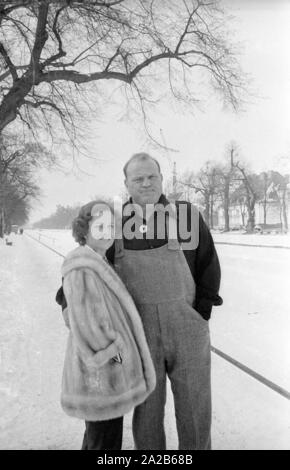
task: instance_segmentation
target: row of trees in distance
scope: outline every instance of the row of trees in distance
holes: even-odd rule
[[[276,171],[264,171],[258,174],[251,171],[248,165],[239,160],[237,144],[230,144],[228,152],[228,158],[225,164],[209,161],[197,172],[188,171],[183,175],[175,179],[172,196],[177,198],[184,197],[198,201],[203,208],[204,219],[210,228],[214,228],[214,214],[218,207],[222,209],[224,221],[224,231],[230,231],[230,209],[238,206],[241,216],[241,224],[249,232],[253,232],[256,224],[256,204],[261,203],[263,210],[263,224],[267,224],[267,211],[272,203],[278,208],[278,216],[284,231],[288,231],[288,219],[287,215],[290,191],[289,180],[289,174],[282,174]],[[192,193],[200,197],[192,197]]]
[[[33,228],[42,229],[67,229],[71,227],[72,220],[76,217],[82,204],[79,203],[72,206],[67,205],[65,206],[58,204],[54,213],[49,216],[42,219],[38,221],[33,224]]]
[[[40,144],[35,142],[25,142],[17,135],[7,132],[0,134],[0,237],[3,238],[4,234],[10,232],[12,224],[22,225],[27,222],[32,201],[39,199],[41,192],[37,180],[36,173],[41,166],[50,167],[54,161],[54,157]]]
[[[197,203],[201,209],[204,218],[210,229],[215,227],[214,213],[220,208],[223,215],[223,223],[218,226],[227,232],[232,228],[230,220],[230,209],[234,207],[238,208],[241,215],[241,224],[250,234],[254,231],[256,223],[256,204],[261,203],[263,215],[263,224],[267,224],[267,215],[270,206],[274,204],[277,214],[277,218],[281,221],[284,232],[288,231],[288,210],[290,190],[289,183],[289,174],[282,174],[274,170],[257,173],[250,171],[249,167],[241,162],[238,158],[237,144],[230,144],[228,152],[228,159],[225,164],[212,161],[208,161],[198,172],[189,171],[179,176],[174,173],[173,180],[165,183],[165,191],[171,200],[182,199]],[[60,229],[69,228],[73,219],[77,214],[81,205],[80,203],[73,206],[63,206],[59,204],[53,214],[35,223],[33,228],[54,229]]]
[[[90,119],[106,115],[107,110],[112,110],[112,96],[124,113],[131,107],[144,123],[144,131],[155,141],[148,127],[151,113],[162,100],[171,100],[192,108],[200,98],[198,83],[219,93],[224,102],[236,110],[246,92],[245,77],[239,65],[234,43],[229,33],[229,19],[219,0],[135,0],[73,0],[67,1],[45,0],[0,0],[0,237],[12,223],[23,224],[27,219],[31,202],[41,194],[35,176],[38,169],[48,164],[52,165],[56,162],[53,152],[48,152],[42,144],[44,140],[56,148],[59,159],[61,145],[65,142],[69,154],[80,154],[80,137],[87,141],[86,131]],[[253,230],[255,222],[255,202],[263,200],[267,215],[267,194],[271,191],[281,206],[281,219],[287,228],[286,199],[288,176],[272,172],[254,175],[232,155],[227,166],[222,167],[211,162],[197,174],[185,175],[175,184],[192,189],[202,196],[205,220],[212,226],[214,208],[219,202],[224,210],[226,231],[230,228],[229,207],[236,202],[247,209],[242,211],[248,230]]]
[[[245,89],[245,82],[232,41],[228,40],[228,18],[219,0],[135,0],[63,0],[0,0],[0,237],[14,223],[23,224],[27,219],[31,201],[39,196],[40,192],[36,178],[36,171],[50,161],[53,167],[55,153],[59,162],[64,154],[76,157],[90,150],[85,147],[89,139],[88,131],[90,120],[96,125],[97,120],[112,112],[113,102],[124,115],[131,109],[144,125],[144,134],[154,138],[148,127],[150,115],[162,100],[171,101],[191,107],[200,99],[197,83],[204,83],[205,87],[219,93],[222,101],[237,109]],[[53,151],[49,153],[43,145],[44,141]]]

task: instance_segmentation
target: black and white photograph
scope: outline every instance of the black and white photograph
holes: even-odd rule
[[[290,0],[0,0],[0,450],[16,451],[95,450],[95,463],[127,467],[134,464],[193,464],[195,451],[290,450],[290,291]]]

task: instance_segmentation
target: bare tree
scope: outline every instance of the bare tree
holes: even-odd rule
[[[22,224],[26,222],[29,216],[30,204],[31,199],[37,198],[39,194],[39,187],[26,179],[24,183],[22,179],[22,187],[20,188],[16,185],[6,180],[4,184],[0,189],[1,206],[0,209],[0,237],[3,237],[4,233],[10,232],[11,224]],[[4,199],[2,192],[4,188]]]
[[[272,195],[276,196],[276,198],[279,204],[280,210],[280,218],[283,228],[284,232],[288,231],[287,203],[286,199],[287,193],[289,194],[289,187],[290,175],[281,175],[279,172],[273,171],[271,172],[272,186]]]
[[[235,142],[231,142],[228,146],[226,160],[227,158],[226,164],[217,166],[217,173],[219,177],[218,186],[218,190],[222,203],[223,210],[224,216],[224,231],[226,232],[230,230],[230,216],[229,212],[231,204],[231,200],[232,196],[236,189],[236,169],[234,163],[235,158],[238,152],[238,147]]]
[[[263,223],[266,224],[267,222],[267,216],[268,202],[268,198],[269,188],[271,187],[272,183],[270,176],[268,172],[262,172],[262,174],[260,175],[262,182],[262,189],[263,197],[262,201],[263,213]]]
[[[54,213],[49,216],[38,221],[33,224],[33,228],[57,229],[62,229],[71,228],[72,221],[77,215],[82,204],[77,204],[73,206],[68,206],[70,205],[64,206],[58,204]]]
[[[218,195],[219,173],[217,169],[217,165],[213,162],[208,161],[202,169],[196,174],[192,172],[184,176],[183,180],[178,182],[181,184],[188,187],[194,189],[196,193],[200,193],[202,196],[205,209],[204,210],[204,217],[205,221],[210,228],[213,228],[214,223],[213,218],[215,204],[217,200]]]
[[[21,120],[35,134],[38,125],[44,126],[53,137],[57,121],[63,125],[73,142],[77,134],[76,124],[79,117],[87,122],[90,111],[102,108],[102,98],[109,81],[122,85],[129,101],[139,101],[146,122],[146,108],[163,94],[166,76],[169,89],[177,99],[183,99],[188,102],[194,97],[195,71],[202,70],[211,83],[232,106],[237,106],[242,88],[241,72],[226,36],[227,28],[224,14],[217,0],[169,0],[165,2],[158,0],[31,0],[0,1],[0,133],[12,122]]]
[[[234,165],[236,169],[240,172],[240,177],[236,178],[236,181],[240,180],[243,188],[245,192],[245,200],[247,208],[248,218],[247,222],[246,227],[247,232],[252,233],[255,227],[255,206],[257,201],[262,198],[261,189],[261,181],[258,175],[252,174],[247,170],[245,165],[237,161]]]
[[[9,202],[8,212],[9,216],[7,223],[8,233],[11,229],[11,224],[15,224],[20,226],[25,224],[28,220],[29,216],[30,206],[27,200],[24,200],[20,198],[15,195],[14,198],[10,199]]]
[[[246,217],[247,215],[247,206],[246,202],[245,189],[243,185],[239,184],[240,185],[233,189],[230,196],[230,207],[234,207],[238,206],[241,218],[241,224],[238,225],[240,225],[244,228],[246,227],[247,221]]]
[[[2,237],[6,226],[8,226],[12,215],[17,208],[18,212],[22,206],[27,214],[31,199],[37,198],[40,194],[38,186],[36,182],[36,170],[42,166],[49,168],[54,161],[54,157],[40,144],[26,142],[22,142],[18,135],[3,133],[0,137],[0,237]]]

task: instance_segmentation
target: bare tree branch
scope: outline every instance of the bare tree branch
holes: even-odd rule
[[[96,96],[101,99],[105,86],[110,89],[108,82],[113,80],[124,84],[123,90],[133,89],[140,106],[139,113],[143,118],[143,112],[149,113],[155,103],[169,92],[180,102],[193,105],[198,101],[191,97],[197,94],[194,84],[197,70],[205,71],[210,85],[222,93],[225,100],[235,107],[239,100],[239,94],[242,90],[242,81],[237,62],[224,38],[226,29],[221,12],[217,7],[217,1],[187,0],[180,2],[173,0],[164,3],[144,0],[133,3],[129,0],[33,0],[13,0],[4,2],[0,0],[0,15],[3,27],[10,31],[0,40],[4,48],[0,50],[6,68],[0,72],[0,80],[3,84],[0,90],[0,133],[18,117],[25,121],[34,120],[34,124],[30,123],[30,129],[41,124],[53,136],[53,132],[48,112],[57,112],[61,122],[73,139],[77,135],[75,123],[80,113],[75,111],[79,103],[86,103],[87,115],[91,115],[92,109],[91,104]],[[4,51],[9,51],[9,63]],[[61,92],[56,94],[55,84]],[[168,60],[168,70],[163,64]],[[35,118],[37,112],[40,119]],[[71,93],[73,89],[74,100]]]
[[[47,106],[52,108],[58,112],[64,119],[65,115],[60,109],[57,105],[49,101],[45,100],[41,100],[36,102],[32,102],[28,100],[24,100],[24,104],[25,104],[34,108],[38,108],[43,106]]]
[[[181,35],[179,40],[175,49],[175,54],[179,54],[179,50],[185,38],[188,33],[189,27],[192,22],[192,19],[195,13],[196,13],[200,6],[199,2],[197,2],[197,6],[192,11],[189,15],[185,28],[182,34]],[[187,7],[186,2],[184,2],[186,6],[187,9]]]
[[[46,29],[48,12],[48,3],[40,3],[38,13],[38,18],[36,30],[35,35],[35,39],[31,55],[31,59],[30,66],[32,70],[34,77],[33,83],[36,83],[36,78],[38,74],[40,67],[40,59],[43,48],[48,38],[48,34]]]
[[[48,65],[62,57],[66,56],[66,52],[63,50],[63,46],[61,37],[57,29],[57,24],[60,13],[65,9],[65,6],[61,7],[56,13],[53,24],[52,30],[58,43],[58,52],[47,59],[42,63],[42,68],[44,68]]]
[[[18,77],[17,73],[16,68],[12,62],[3,44],[0,41],[0,53],[2,56],[6,64],[13,79],[14,83],[17,81]]]
[[[10,70],[6,72],[4,72],[4,73],[0,75],[0,81],[2,81],[6,79],[11,74]],[[18,70],[26,70],[28,66],[29,65],[24,65],[20,66],[15,66],[15,70],[17,71]]]

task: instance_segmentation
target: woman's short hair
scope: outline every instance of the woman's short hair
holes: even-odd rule
[[[92,217],[91,213],[94,206],[99,204],[104,205],[110,209],[111,213],[114,214],[114,212],[112,204],[106,201],[102,200],[95,200],[86,204],[80,208],[78,216],[72,221],[72,234],[75,241],[81,245],[86,245],[86,237],[88,233],[89,229],[89,222],[91,221]]]

